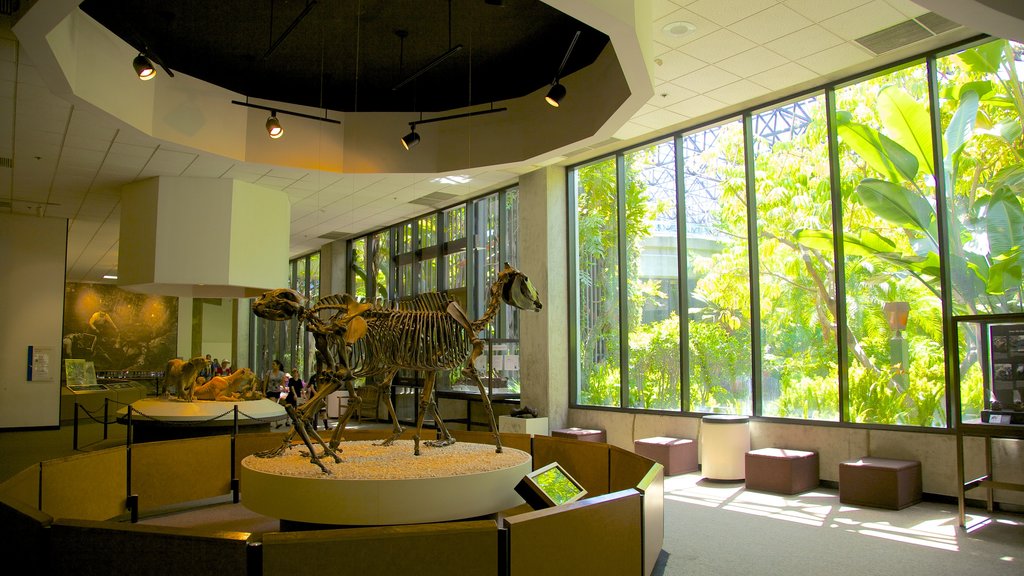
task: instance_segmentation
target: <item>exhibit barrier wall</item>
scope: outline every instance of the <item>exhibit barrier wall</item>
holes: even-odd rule
[[[474,521],[310,531],[266,533],[263,537],[263,575],[293,575],[300,566],[303,573],[324,574],[404,574],[420,576],[443,576],[456,575],[497,576],[499,563],[497,525],[494,520]]]
[[[503,446],[532,452],[534,470],[556,460],[588,490],[587,497],[568,505],[536,511],[524,505],[489,518],[431,524],[262,533],[229,532],[135,524],[125,521],[127,448],[120,447],[41,462],[0,483],[0,535],[29,565],[40,566],[41,573],[182,575],[194,573],[292,575],[297,567],[335,571],[341,566],[358,574],[502,574],[529,574],[608,573],[650,576],[664,538],[663,467],[648,459],[607,444],[520,434],[501,434]],[[231,493],[231,442],[235,442],[234,464],[255,451],[278,447],[284,438],[281,433],[259,433],[135,444],[132,448],[132,483],[142,515],[171,504],[187,510],[188,503]],[[493,437],[487,432],[451,431],[460,442],[492,443]],[[381,430],[350,430],[345,440],[380,440]],[[567,537],[581,545],[566,547]],[[629,487],[608,493],[608,487]]]
[[[509,576],[564,576],[568,574],[597,574],[642,575],[642,495],[635,490],[629,489],[577,501],[563,506],[530,512],[505,518],[504,523],[508,533],[510,567]]]
[[[250,534],[242,532],[209,532],[201,530],[69,519],[55,521],[49,529],[49,541],[50,553],[43,558],[48,568],[37,572],[44,574],[74,574],[80,576],[108,576],[115,574],[161,575],[166,576],[194,574],[249,575]]]
[[[535,470],[556,461],[587,490],[587,496],[592,497],[609,493],[609,445],[601,442],[583,442],[573,439],[537,435],[533,439],[533,465]]]
[[[195,501],[224,495],[231,491],[230,436],[216,436],[172,441],[133,444],[131,493],[138,495],[138,504],[141,512],[183,502]]]

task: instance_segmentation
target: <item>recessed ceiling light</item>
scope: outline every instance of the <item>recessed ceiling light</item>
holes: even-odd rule
[[[109,275],[109,274],[103,276],[103,279],[118,279],[118,276],[116,275]]]
[[[662,31],[666,36],[674,38],[679,38],[690,34],[696,30],[696,25],[692,23],[684,21],[675,21],[677,22],[672,22],[662,27]]]
[[[445,184],[450,184],[454,185],[470,183],[473,179],[468,175],[451,175],[432,179],[431,182]]]

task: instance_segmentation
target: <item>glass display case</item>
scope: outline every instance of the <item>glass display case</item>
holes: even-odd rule
[[[994,489],[1024,491],[1024,485],[994,479],[991,442],[993,438],[1024,441],[1024,404],[1021,397],[1024,393],[1024,313],[954,316],[956,361],[953,366],[951,419],[956,434],[959,522],[965,527],[965,508],[966,492],[976,488],[984,488],[987,508],[990,512],[994,509],[993,493]],[[965,468],[964,437],[979,437],[984,443],[984,474],[970,478]]]

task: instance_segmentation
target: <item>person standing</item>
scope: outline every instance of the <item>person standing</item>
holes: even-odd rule
[[[266,384],[266,392],[268,398],[278,401],[283,398],[281,394],[287,391],[285,373],[283,369],[283,365],[278,359],[272,361],[271,368],[265,373],[264,380]]]

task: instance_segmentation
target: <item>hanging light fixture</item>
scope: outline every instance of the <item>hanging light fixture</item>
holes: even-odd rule
[[[547,103],[554,107],[558,107],[561,100],[566,96],[566,90],[564,86],[559,83],[557,79],[556,79],[547,93],[545,99]]]
[[[140,52],[133,60],[133,68],[140,79],[144,81],[152,79],[156,76],[156,69],[147,57]]]
[[[283,136],[284,131],[276,115],[277,114],[276,110],[272,110],[271,113],[266,122],[266,128],[269,135],[272,139],[277,139]]]
[[[550,105],[554,107],[559,107],[561,100],[566,96],[566,89],[559,81],[564,68],[582,31],[577,30],[575,34],[553,80],[550,88],[545,97],[545,101]]]
[[[406,150],[409,150],[420,142],[420,135],[415,132],[415,125],[411,123],[411,132],[401,138],[401,142],[403,146]]]

